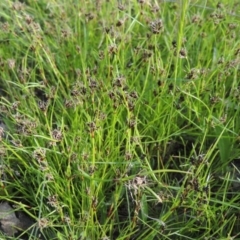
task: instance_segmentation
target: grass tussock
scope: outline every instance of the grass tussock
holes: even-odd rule
[[[17,238],[27,234],[29,239],[80,239],[84,240],[169,239],[239,239],[240,225],[239,215],[240,187],[239,177],[240,87],[240,4],[236,1],[197,0],[193,1],[86,1],[64,0],[18,1],[2,0],[0,16],[0,88],[1,140],[0,145],[1,167],[1,201],[7,201],[33,218],[35,223]]]

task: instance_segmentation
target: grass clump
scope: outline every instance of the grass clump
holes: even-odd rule
[[[240,108],[239,74],[240,50],[239,6],[238,1],[179,1],[121,1],[97,1],[84,4],[79,1],[19,1],[1,0],[0,7],[5,10],[0,13],[1,29],[0,53],[1,115],[1,155],[2,183],[1,200],[14,204],[34,219],[35,223],[25,232],[31,239],[233,239],[238,239],[239,233],[239,133],[240,127],[238,119]]]

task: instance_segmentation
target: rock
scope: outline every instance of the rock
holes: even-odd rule
[[[16,234],[22,231],[24,231],[30,227],[34,224],[34,221],[22,211],[15,213],[14,208],[12,208],[8,202],[3,202],[1,203],[0,204],[0,227],[3,232],[8,236],[16,236]]]
[[[20,221],[16,216],[14,212],[14,210],[7,202],[3,202],[1,203],[0,204],[0,220],[1,228],[6,235],[10,236],[14,236],[18,231],[17,229],[20,224]]]

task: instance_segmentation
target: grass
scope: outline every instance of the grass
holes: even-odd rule
[[[238,1],[173,1],[121,1],[90,1],[86,4],[76,0],[36,1],[27,1],[23,4],[17,1],[1,0],[1,18],[0,49],[1,119],[7,127],[0,142],[1,164],[3,170],[1,200],[13,203],[32,217],[37,223],[27,231],[28,239],[39,239],[39,232],[43,239],[119,239],[240,239],[239,200],[239,133],[240,89],[239,77],[240,49],[239,28],[240,8]]]

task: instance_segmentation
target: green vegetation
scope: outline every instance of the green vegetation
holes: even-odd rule
[[[7,0],[0,0],[0,26],[0,86],[1,90],[0,111],[2,123],[0,148],[1,164],[1,201],[7,201],[33,218],[36,223],[18,237],[29,234],[28,239],[38,239],[41,232],[41,239],[103,240],[200,239],[240,239],[239,173],[240,169],[240,120],[240,37],[240,5],[238,0],[218,2],[214,0],[174,1],[133,1],[27,0],[23,3]],[[16,239],[16,237],[5,236],[2,232],[1,239]]]

